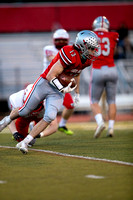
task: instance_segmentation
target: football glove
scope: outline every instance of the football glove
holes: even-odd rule
[[[20,132],[15,132],[13,135],[14,139],[19,142],[23,140],[24,138],[24,136],[20,134],[18,133]]]
[[[64,87],[61,91],[61,92],[66,93],[72,92],[77,86],[76,84],[73,88],[71,88],[72,82],[71,82],[67,85],[69,86]]]

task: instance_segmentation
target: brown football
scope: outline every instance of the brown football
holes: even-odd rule
[[[58,79],[60,82],[64,87],[68,86],[68,85],[72,80],[72,83],[71,88],[75,87],[76,83],[76,81],[74,77],[73,76],[69,76],[62,73],[62,75],[61,73],[58,77]]]

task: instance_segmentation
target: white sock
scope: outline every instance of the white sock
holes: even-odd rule
[[[24,143],[28,144],[29,143],[34,139],[31,135],[27,135],[25,139],[24,140],[23,139]]]
[[[42,131],[40,134],[40,137],[44,137],[44,133]]]
[[[109,123],[108,128],[112,128],[113,130],[114,126],[115,121],[113,120],[109,120]]]
[[[104,121],[102,117],[102,114],[100,113],[98,114],[96,114],[95,117],[96,122],[98,125],[103,121]]]
[[[66,120],[63,118],[62,117],[59,123],[59,127],[61,127],[66,126],[67,120]]]

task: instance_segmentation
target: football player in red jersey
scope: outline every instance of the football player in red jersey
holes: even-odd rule
[[[48,45],[43,48],[43,71],[46,70],[47,67],[58,52],[60,49],[66,45],[68,45],[69,41],[69,36],[68,32],[64,29],[57,29],[53,34],[53,45]],[[74,110],[75,103],[74,100],[76,98],[75,96],[73,100],[71,93],[66,93],[64,99],[63,105],[64,107],[61,118],[59,122],[59,125],[58,130],[62,132],[63,132],[68,135],[72,135],[73,133],[73,131],[67,128],[66,125],[66,124],[68,120],[72,114]]]
[[[0,122],[0,131],[4,129],[11,121],[21,116],[25,116],[37,107],[37,106],[42,100],[46,99],[45,112],[42,120],[39,121],[33,128],[26,138],[15,146],[23,153],[28,153],[28,144],[53,121],[56,117],[58,112],[61,108],[63,101],[65,92],[66,94],[74,90],[79,95],[79,86],[80,74],[83,69],[91,65],[93,60],[98,56],[99,40],[96,34],[93,31],[85,30],[78,32],[74,45],[64,46],[57,54],[47,68],[39,77],[35,82],[30,92],[25,101],[25,102],[21,108],[17,108],[12,111],[9,116],[4,117]],[[77,88],[76,86],[71,88],[72,81],[65,87],[58,81],[58,75],[62,73],[75,77],[77,84]]]
[[[104,16],[98,16],[94,21],[92,26],[93,30],[97,35],[100,41],[99,55],[100,55],[94,63],[93,61],[92,72],[90,87],[90,97],[91,107],[94,114],[97,125],[97,128],[95,132],[94,137],[97,138],[101,135],[101,133],[105,128],[105,124],[102,116],[101,109],[98,103],[99,103],[101,97],[104,90],[105,88],[106,94],[106,98],[108,105],[108,113],[109,123],[108,127],[107,136],[108,136],[112,137],[114,133],[114,125],[116,114],[116,103],[115,105],[116,89],[118,76],[117,75],[117,70],[115,66],[114,59],[114,53],[116,45],[118,41],[119,36],[117,32],[109,32],[109,27],[110,25],[108,19]]]
[[[22,141],[28,134],[30,128],[31,131],[34,125],[40,121],[43,117],[45,110],[45,100],[43,103],[43,101],[37,106],[38,107],[26,116],[17,118],[17,119],[12,121],[9,125],[8,127],[12,134],[14,139],[19,142]],[[9,108],[12,110],[18,107],[21,107],[25,101],[33,85],[34,84],[29,84],[24,90],[20,90],[20,91],[9,96],[9,102],[8,100]],[[58,125],[57,118],[51,122],[48,127],[37,136],[37,138],[44,137],[48,136],[54,133],[58,130]],[[68,93],[66,93],[63,103],[66,107],[68,107],[70,103],[69,101],[70,97],[66,98]],[[36,139],[34,139],[28,144],[32,146],[35,142]],[[33,126],[29,126],[32,121],[33,125]]]

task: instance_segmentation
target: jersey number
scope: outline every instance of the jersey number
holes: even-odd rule
[[[99,49],[99,53],[98,51],[99,55],[108,56],[110,53],[110,42],[108,38],[107,37],[103,37],[101,40],[101,44]],[[105,48],[103,49],[101,49],[101,45]]]

